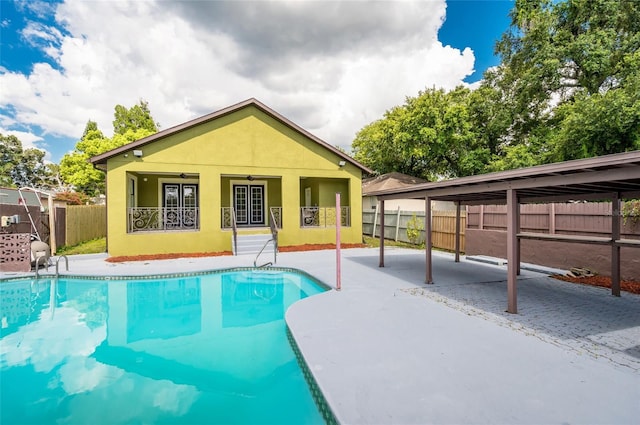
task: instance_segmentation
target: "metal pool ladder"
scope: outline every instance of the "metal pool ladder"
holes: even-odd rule
[[[59,275],[59,263],[60,259],[64,258],[65,260],[66,271],[70,270],[69,269],[68,259],[66,255],[60,255],[56,260],[56,265],[55,263],[56,269],[56,279]]]

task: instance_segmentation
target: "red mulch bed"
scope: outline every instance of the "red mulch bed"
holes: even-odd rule
[[[232,255],[232,252],[228,251],[224,251],[222,252],[196,253],[154,254],[147,255],[127,256],[122,256],[110,257],[105,260],[108,262],[116,263],[118,262],[137,261],[160,260],[168,259],[187,258],[213,257],[218,256],[223,256]]]
[[[576,283],[607,288],[611,288],[611,278],[604,276],[576,277],[572,277],[564,275],[554,275],[553,277],[560,280]],[[640,282],[636,281],[621,281],[621,290],[624,291],[636,294],[640,294]]]
[[[133,256],[122,256],[110,257],[106,259],[107,262],[116,263],[121,262],[138,261],[161,260],[167,259],[188,258],[213,257],[218,256],[227,256],[234,255],[229,251],[225,251],[223,252],[186,253],[141,255]],[[279,252],[286,252],[309,251],[331,249],[335,249],[335,244],[304,244],[306,245],[284,246],[278,247]],[[341,244],[341,248],[356,248],[367,247],[364,244]]]

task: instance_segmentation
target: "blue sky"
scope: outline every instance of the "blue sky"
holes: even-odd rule
[[[348,148],[357,131],[392,107],[427,87],[452,88],[460,84],[478,83],[484,70],[499,63],[493,52],[495,42],[508,27],[513,0],[446,0],[352,2],[282,1],[273,2],[167,1],[0,0],[0,133],[18,135],[24,146],[45,149],[48,159],[56,163],[74,147],[88,120],[95,120],[104,134],[111,135],[114,106],[120,104],[130,107],[142,99],[147,101],[154,117],[164,129],[254,96],[332,145]]]

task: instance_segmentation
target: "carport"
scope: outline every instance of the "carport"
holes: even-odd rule
[[[612,295],[620,297],[620,246],[640,247],[640,240],[620,238],[621,200],[640,198],[640,150],[624,153],[564,162],[421,184],[408,187],[386,190],[370,193],[378,197],[381,214],[380,235],[384,235],[384,201],[391,199],[425,199],[426,267],[426,283],[432,283],[431,200],[451,201],[456,204],[455,262],[460,262],[460,219],[461,205],[507,204],[507,269],[508,313],[517,313],[517,277],[520,273],[520,240],[525,239],[538,239],[587,244],[607,245],[611,247],[611,265]],[[594,237],[573,235],[520,232],[520,204],[577,201],[608,201],[612,202],[611,237]],[[384,268],[384,238],[380,239],[379,266]]]

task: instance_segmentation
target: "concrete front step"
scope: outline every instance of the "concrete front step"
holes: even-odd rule
[[[258,254],[264,246],[263,254],[269,253],[273,254],[274,250],[274,243],[269,243],[265,248],[265,244],[272,238],[271,234],[249,234],[247,235],[237,234],[237,252],[234,252],[235,255],[254,254]]]

